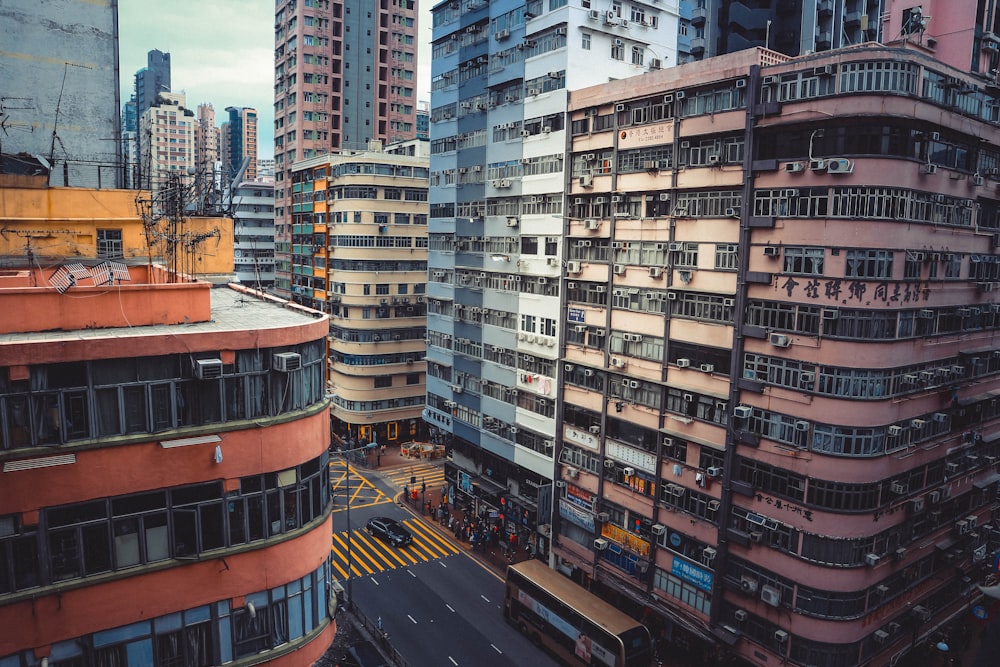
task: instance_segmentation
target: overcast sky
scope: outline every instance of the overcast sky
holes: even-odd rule
[[[274,0],[157,0],[119,0],[121,100],[126,103],[134,91],[134,73],[146,65],[146,55],[149,50],[156,49],[171,53],[171,85],[174,92],[182,91],[186,93],[188,107],[195,110],[200,103],[211,103],[215,109],[217,124],[222,125],[226,106],[250,106],[259,111],[259,157],[273,157]],[[429,13],[431,2],[424,0],[419,21],[420,67],[418,74],[418,100],[429,100],[431,23]]]

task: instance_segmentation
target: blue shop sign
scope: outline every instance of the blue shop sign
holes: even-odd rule
[[[679,558],[675,557],[672,562],[672,573],[673,575],[706,591],[711,592],[713,580],[713,574]]]
[[[583,309],[575,308],[568,308],[568,313],[567,317],[568,321],[581,323],[585,323],[585,312]]]

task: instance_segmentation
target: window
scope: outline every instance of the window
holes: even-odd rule
[[[892,277],[893,252],[886,250],[857,249],[859,250],[848,250],[846,256],[845,278],[876,278],[887,279]]]
[[[823,275],[824,255],[824,248],[800,247],[786,247],[783,252],[783,272],[788,273],[810,275]]]
[[[715,268],[720,269],[726,269],[735,270],[739,268],[738,253],[738,244],[729,244],[717,243],[716,247]]]
[[[119,259],[123,258],[123,250],[122,229],[97,229],[97,256],[101,259]]]
[[[392,385],[392,376],[376,376],[374,379],[374,388],[390,388]]]
[[[591,50],[591,41],[592,37],[590,33],[582,33],[581,40],[581,48],[584,50]]]
[[[621,39],[617,39],[612,43],[611,54],[611,58],[617,60],[624,60],[625,56],[625,48],[623,43]]]
[[[643,65],[643,59],[644,51],[643,47],[637,46],[633,46],[631,50],[631,64],[636,65]]]

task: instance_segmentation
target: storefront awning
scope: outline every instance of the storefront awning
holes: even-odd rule
[[[507,487],[493,479],[485,476],[478,476],[474,478],[473,483],[482,487],[491,492],[507,492]]]

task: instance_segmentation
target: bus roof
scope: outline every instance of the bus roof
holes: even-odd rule
[[[511,571],[515,572],[544,590],[590,621],[614,635],[619,635],[642,624],[575,583],[565,576],[536,559],[531,559],[508,567],[508,578]]]

